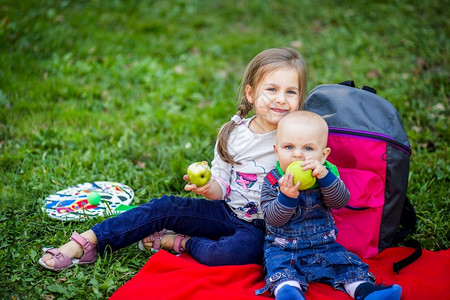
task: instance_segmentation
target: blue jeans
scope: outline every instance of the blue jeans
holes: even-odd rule
[[[256,220],[249,222],[240,219],[235,215],[224,201],[177,197],[173,196],[164,196],[159,199],[154,199],[149,202],[95,225],[92,229],[97,237],[98,242],[97,246],[100,253],[109,248],[113,251],[133,244],[150,235],[165,228],[192,237],[187,241],[185,250],[189,253],[198,261],[206,265],[214,266],[221,265],[235,265],[253,263],[262,264],[264,237],[264,220]]]

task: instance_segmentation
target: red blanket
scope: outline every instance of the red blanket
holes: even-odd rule
[[[252,299],[256,300],[269,299],[268,292],[261,296],[254,296],[254,290],[264,286],[264,274],[262,266],[254,264],[234,266],[208,267],[197,262],[186,253],[178,257],[165,251],[161,250],[150,258],[141,270],[128,282],[116,291],[110,299],[114,300],[125,299],[209,299],[217,300],[227,299]],[[419,259],[403,269],[397,274],[392,271],[392,263],[400,260],[413,252],[413,248],[399,247],[397,248],[388,248],[372,259],[364,259],[377,279],[377,284],[384,283],[388,285],[396,283],[402,286],[403,290],[402,299],[450,299],[450,249],[436,252],[424,250],[422,255]],[[323,300],[327,299],[340,300],[348,300],[352,299],[345,293],[338,291],[327,285],[319,283],[311,283],[306,295],[306,299]]]

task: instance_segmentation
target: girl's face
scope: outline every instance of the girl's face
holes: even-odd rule
[[[286,113],[293,111],[298,110],[300,101],[299,74],[295,68],[281,68],[268,73],[259,81],[255,87],[246,86],[246,95],[249,102],[253,104],[256,116],[250,124],[250,129],[257,133],[262,133],[272,131],[276,129],[279,121]]]

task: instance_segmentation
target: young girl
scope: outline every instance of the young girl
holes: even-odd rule
[[[301,107],[305,96],[306,84],[306,74],[304,61],[298,52],[287,48],[266,50],[258,54],[248,65],[241,84],[239,97],[240,105],[236,114],[220,129],[212,163],[212,178],[205,186],[199,187],[188,182],[184,188],[208,199],[165,196],[159,199],[154,199],[145,204],[95,225],[89,230],[81,234],[74,232],[69,242],[57,249],[53,248],[46,250],[39,262],[42,267],[55,271],[59,271],[77,264],[95,263],[98,252],[102,253],[108,248],[115,250],[131,245],[143,239],[145,247],[158,248],[161,244],[166,249],[189,253],[201,263],[212,266],[216,265],[262,263],[264,236],[264,220],[260,205],[260,191],[264,177],[268,171],[275,167],[276,158],[273,149],[277,124],[284,115]],[[164,235],[164,228],[179,233],[178,235]],[[256,115],[251,118],[245,118],[252,109]],[[184,179],[189,181],[188,175],[184,175]],[[151,238],[145,238],[154,233]]]

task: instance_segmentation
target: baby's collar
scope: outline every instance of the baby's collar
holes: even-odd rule
[[[277,161],[276,166],[277,169],[281,176],[284,176],[284,173],[281,168],[279,161]]]

